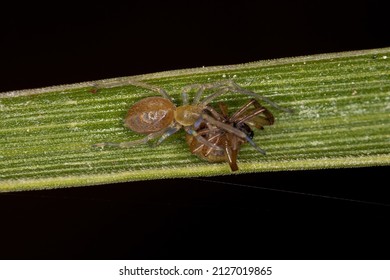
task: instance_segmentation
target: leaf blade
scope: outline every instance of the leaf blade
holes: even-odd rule
[[[256,143],[267,151],[267,157],[254,153],[250,146],[245,145],[239,155],[240,172],[250,172],[388,165],[390,158],[390,48],[382,49],[294,58],[237,65],[172,71],[132,77],[165,88],[180,104],[180,88],[189,84],[231,79],[248,89],[263,95],[282,106],[295,109],[294,115],[271,110],[277,117],[276,125],[255,133]],[[145,145],[126,150],[111,148],[102,151],[91,147],[92,144],[107,141],[113,142],[130,141],[141,137],[125,129],[122,124],[123,118],[131,104],[147,96],[157,95],[151,91],[127,84],[128,78],[117,79],[0,94],[0,191],[24,190],[89,185],[148,179],[221,175],[231,173],[227,164],[212,164],[201,160],[190,154],[184,140],[184,133],[179,133],[155,149]],[[243,104],[248,97],[230,94],[221,99],[233,109]],[[97,92],[91,90],[96,83],[108,86]],[[116,87],[118,81],[123,84]]]

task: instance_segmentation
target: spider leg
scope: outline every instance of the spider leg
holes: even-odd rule
[[[242,139],[244,139],[252,145],[256,150],[264,155],[267,153],[263,150],[264,149],[259,148],[251,138],[243,132],[236,128],[230,125],[220,122],[205,114],[202,117],[208,122],[214,125],[219,128],[235,135]]]
[[[294,113],[291,109],[285,108],[282,107],[265,97],[255,93],[251,91],[241,87],[231,80],[221,80],[223,81],[219,81],[212,83],[204,84],[202,88],[204,89],[202,90],[211,89],[221,89],[222,92],[218,92],[211,95],[205,98],[201,103],[204,105],[210,103],[213,99],[217,97],[223,93],[230,91],[245,95],[251,96],[255,98],[263,101],[267,103],[273,107],[279,110],[290,113]]]
[[[218,142],[220,137],[221,137],[221,133],[219,133],[207,139],[210,143],[217,145]],[[206,145],[198,142],[198,146],[191,152],[195,153],[200,150]],[[205,154],[204,154],[206,157],[212,152],[214,148],[210,147],[207,147],[207,150]],[[209,132],[209,130],[205,131],[202,131],[198,132],[198,135],[208,134],[206,133]]]
[[[106,142],[98,143],[91,146],[95,147],[99,147],[102,148],[107,147],[111,147],[128,148],[136,146],[136,145],[145,144],[149,141],[158,137],[163,133],[165,132],[165,130],[149,134],[143,138],[136,140],[128,142],[122,142],[116,143],[110,142]]]
[[[230,138],[228,134],[227,136],[224,145],[225,152],[231,171],[236,171],[238,170],[237,159],[237,153],[238,153],[237,149],[232,149],[232,141],[231,136]]]
[[[174,126],[170,126],[166,128],[156,132],[148,134],[148,135],[143,138],[137,140],[126,142],[112,143],[114,142],[106,142],[98,143],[91,146],[101,148],[107,147],[111,147],[128,148],[133,147],[137,145],[144,144],[148,143],[149,141],[157,138],[160,137],[160,138],[156,143],[155,145],[159,145],[162,142],[168,137],[173,134],[180,129],[181,126],[176,127],[176,123]]]
[[[156,146],[160,144],[167,138],[175,133],[179,130],[181,129],[182,125],[181,125],[177,123],[172,126],[168,127],[158,140],[154,145],[155,146]]]
[[[210,112],[210,113],[215,119],[220,120],[220,121],[224,119],[224,115],[217,112],[214,108],[210,106],[205,106],[207,107],[203,110],[206,111]],[[219,103],[219,104],[221,109],[221,106],[226,106],[225,104],[221,103]],[[224,114],[224,111],[223,112]]]
[[[211,102],[213,100],[223,94],[227,92],[228,92],[229,89],[227,88],[221,88],[221,89],[214,93],[208,96],[199,103],[204,106],[205,106]]]
[[[158,93],[159,94],[165,98],[171,101],[173,101],[172,97],[162,88],[157,86],[145,83],[140,81],[127,78],[122,78],[120,79],[110,80],[106,80],[98,81],[94,83],[94,90],[98,90],[102,88],[111,88],[129,85],[131,85],[151,90]]]
[[[197,92],[192,102],[192,104],[198,104],[203,93],[205,89],[203,84],[193,84],[191,85],[185,86],[183,89],[183,93],[188,95],[188,92],[192,90],[197,89]]]
[[[220,86],[218,82],[216,83],[196,84],[189,85],[183,88],[183,93],[187,93],[192,90],[196,89],[198,90],[192,102],[192,104],[198,104],[200,103],[205,106],[209,103],[214,99],[228,90],[222,86]],[[207,97],[201,102],[200,101],[201,97],[205,90],[209,90],[207,89],[219,89],[219,91],[215,93],[214,93]]]
[[[273,107],[279,110],[289,113],[293,113],[293,110],[292,110],[288,108],[284,108],[275,103],[266,97],[262,96],[251,91],[241,87],[231,80],[225,80],[227,81],[222,81],[224,85],[225,84],[233,91],[242,94],[251,96],[263,101],[267,103]]]
[[[246,103],[238,110],[229,118],[229,121],[233,122],[243,113],[253,104],[257,101],[254,99],[252,99],[250,100]]]
[[[128,148],[133,147],[138,145],[147,143],[149,139],[146,139],[146,137],[138,140],[127,142],[121,142],[117,143],[111,142],[105,142],[99,143],[92,145],[92,147],[101,148],[107,147],[111,147]]]
[[[226,104],[222,102],[221,102],[219,103],[218,104],[218,105],[224,119],[227,119],[228,117],[228,108]]]
[[[182,101],[183,105],[188,105],[189,103],[189,97],[187,93],[183,91],[182,94]]]
[[[210,113],[210,115],[216,119],[216,120],[221,121],[223,120],[223,116],[219,113],[213,108],[209,106],[206,106],[202,113],[205,114]],[[193,127],[197,130],[203,122],[204,120],[202,116],[202,114],[195,122],[193,125]]]
[[[265,112],[265,108],[259,108],[248,115],[240,119],[237,123],[237,124],[244,123],[252,119],[258,115]],[[274,120],[273,119],[273,118],[269,120],[269,125],[272,125]]]
[[[208,147],[218,150],[223,150],[222,148],[217,145],[213,143],[212,143],[201,136],[194,130],[189,126],[185,127],[184,126],[185,131],[189,134],[196,138],[197,141],[207,146]]]
[[[257,128],[261,127],[264,125],[271,125],[273,124],[275,120],[273,114],[266,108],[261,105],[257,100],[253,99],[252,99],[240,109],[231,117],[229,121],[234,122],[237,124],[244,123],[251,121],[252,121]],[[248,108],[251,104],[252,105],[256,108],[254,111],[248,113],[247,115],[241,116]],[[256,118],[254,118],[260,114],[262,114],[265,116],[260,116]]]
[[[202,114],[202,118],[207,122],[221,129],[234,134],[241,138],[245,139],[247,135],[245,133],[238,129],[232,126],[233,125],[226,124],[222,122],[217,120],[210,116],[206,114]]]
[[[266,151],[257,146],[252,139],[248,136],[245,137],[246,141],[248,141],[250,145],[254,148],[259,152],[264,155],[266,155]]]
[[[209,138],[208,141],[211,141],[209,142],[214,141],[211,143],[217,144],[219,141],[222,134],[220,133],[218,134],[217,134]],[[208,148],[204,155],[206,158],[213,150],[213,148],[208,147]]]

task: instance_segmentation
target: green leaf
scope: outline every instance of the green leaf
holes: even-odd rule
[[[270,171],[390,165],[390,48],[300,57],[257,62],[239,65],[180,70],[130,77],[37,89],[0,93],[0,191],[12,191],[103,184],[108,183],[161,178],[190,177],[232,174],[227,163],[208,163],[191,154],[186,143],[184,131],[179,132],[155,148],[148,145],[141,145],[128,149],[110,147],[102,149],[92,148],[93,144],[101,142],[120,142],[138,139],[142,136],[128,130],[123,125],[123,119],[130,105],[145,97],[157,95],[153,91],[132,85],[132,81],[142,81],[165,89],[174,98],[177,105],[181,102],[181,89],[186,85],[231,79],[241,86],[268,98],[282,107],[293,109],[293,114],[277,110],[262,102],[276,116],[276,124],[255,132],[254,141],[267,152],[266,156],[259,154],[249,144],[243,145],[238,157],[239,173]],[[228,92],[212,104],[222,100],[228,104],[232,112],[248,100],[247,96]],[[94,90],[97,84],[100,90]]]

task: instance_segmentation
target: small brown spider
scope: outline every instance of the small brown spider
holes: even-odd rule
[[[206,137],[199,135],[193,125],[200,119],[207,121],[218,127],[222,126],[221,129],[230,129],[232,134],[235,132],[240,131],[240,136],[244,136],[242,131],[230,125],[217,120],[222,116],[210,106],[208,104],[221,95],[228,92],[235,92],[239,94],[248,95],[267,102],[274,107],[288,112],[288,110],[281,108],[277,105],[266,98],[239,86],[231,80],[227,80],[211,83],[190,85],[183,88],[182,97],[183,105],[177,107],[173,104],[173,100],[164,89],[140,82],[135,80],[125,82],[122,84],[131,84],[158,92],[163,97],[147,97],[135,103],[129,110],[124,121],[124,125],[131,130],[143,134],[147,134],[144,138],[134,141],[117,143],[105,142],[92,145],[95,147],[101,147],[112,146],[126,148],[140,144],[144,144],[153,139],[160,138],[154,143],[157,145],[161,143],[167,138],[182,128],[198,142],[210,148],[214,151],[224,151],[224,148],[218,143],[213,143]],[[189,104],[188,92],[194,90],[198,90],[191,104]],[[201,100],[201,96],[207,90],[214,92]],[[258,149],[251,139],[245,139]],[[122,83],[118,83],[113,86],[120,86]]]
[[[215,113],[209,112],[205,109],[201,119],[194,124],[194,128],[199,136],[203,137],[207,141],[221,148],[222,149],[215,149],[212,147],[206,146],[191,135],[187,134],[186,139],[191,152],[200,158],[212,162],[228,162],[232,171],[238,171],[237,160],[237,155],[242,144],[248,142],[260,153],[265,154],[265,151],[255,145],[252,139],[254,135],[254,133],[251,127],[255,127],[262,130],[264,125],[272,125],[274,122],[274,118],[271,112],[260,104],[257,100],[251,99],[230,117],[228,115],[228,107],[223,103],[218,103],[221,113],[217,115]],[[251,108],[252,104],[254,108]]]

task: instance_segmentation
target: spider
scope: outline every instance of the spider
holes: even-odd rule
[[[274,122],[274,117],[270,111],[264,107],[255,99],[251,99],[239,109],[229,118],[227,106],[223,103],[218,104],[221,113],[217,115],[211,112],[206,108],[201,118],[194,124],[194,128],[199,136],[221,148],[222,149],[215,149],[205,145],[192,135],[187,134],[186,139],[191,152],[200,158],[212,162],[228,162],[232,171],[238,171],[237,160],[237,155],[241,145],[248,141],[256,150],[265,155],[265,151],[255,145],[252,140],[254,133],[250,126],[262,129],[266,125],[272,125]],[[253,105],[253,109],[249,108]]]
[[[164,89],[138,81],[133,80],[126,83],[152,90],[159,93],[162,97],[147,97],[137,102],[129,109],[124,121],[124,126],[133,131],[142,134],[146,134],[145,137],[134,141],[117,143],[107,142],[99,143],[92,145],[95,147],[103,147],[110,146],[126,148],[141,144],[145,144],[152,140],[158,139],[154,145],[159,145],[167,138],[175,133],[182,128],[198,142],[214,151],[224,151],[224,148],[218,143],[214,143],[204,136],[200,135],[194,128],[194,124],[201,119],[214,125],[219,128],[239,135],[257,149],[260,150],[248,135],[244,133],[230,124],[226,124],[219,120],[222,116],[208,104],[226,92],[235,92],[239,94],[247,95],[265,101],[274,107],[284,111],[289,111],[288,109],[284,109],[266,98],[239,86],[231,80],[227,80],[211,83],[190,85],[183,88],[182,95],[182,105],[177,107],[174,105],[173,100],[170,96]],[[188,91],[198,90],[191,104],[189,102]],[[202,94],[207,90],[214,92],[201,100]],[[122,83],[113,85],[116,86],[122,85]]]

